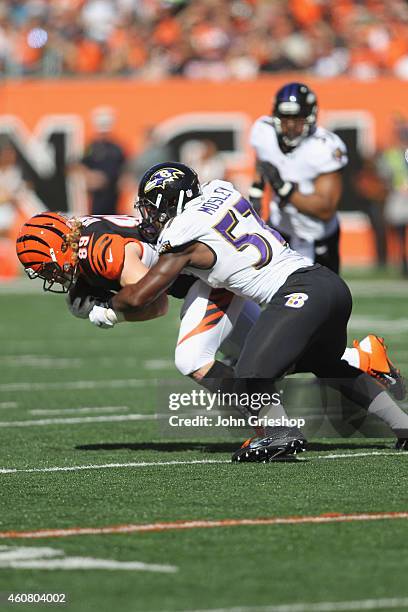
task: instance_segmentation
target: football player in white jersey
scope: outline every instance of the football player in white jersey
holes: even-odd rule
[[[351,296],[347,286],[337,275],[321,265],[310,265],[310,261],[291,249],[279,233],[266,225],[232,184],[224,181],[212,181],[201,189],[196,173],[185,165],[171,162],[154,166],[143,177],[138,191],[144,195],[137,204],[144,220],[139,229],[150,237],[159,234],[159,260],[139,282],[122,288],[108,303],[96,307],[89,317],[96,324],[114,323],[119,314],[144,308],[164,293],[182,271],[193,274],[213,288],[227,289],[236,295],[264,304],[265,308],[250,332],[234,370],[216,362],[206,375],[208,379],[217,378],[218,388],[245,389],[249,394],[264,391],[272,383],[289,372],[312,372],[318,377],[328,379],[330,384],[356,403],[389,424],[397,437],[399,447],[405,447],[408,436],[408,416],[394,403],[377,382],[342,359],[346,344],[347,324],[351,311]],[[299,431],[272,427],[267,437],[254,440],[234,454],[234,459],[244,461],[266,461],[283,452],[290,453],[303,448],[304,441]]]
[[[317,98],[308,86],[301,83],[293,82],[285,85],[276,94],[271,116],[262,116],[255,121],[250,134],[250,142],[256,153],[256,163],[257,173],[253,184],[250,189],[250,199],[255,208],[259,205],[266,181],[272,186],[274,193],[270,206],[270,222],[288,241],[291,247],[314,263],[321,263],[334,271],[339,272],[339,225],[336,211],[342,190],[341,170],[347,163],[347,151],[344,143],[337,135],[317,125]]]

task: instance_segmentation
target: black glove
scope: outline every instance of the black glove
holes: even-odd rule
[[[259,161],[258,164],[259,168],[263,175],[268,181],[277,195],[282,199],[280,200],[286,200],[292,193],[295,189],[297,185],[292,182],[283,180],[277,167],[269,162],[265,161]]]
[[[248,192],[249,200],[255,211],[258,213],[261,211],[262,200],[264,192],[265,182],[262,176],[261,179],[253,182]]]
[[[71,313],[74,316],[78,318],[87,319],[90,313],[95,305],[101,305],[102,302],[108,302],[109,299],[113,297],[114,293],[101,288],[91,286],[83,277],[79,276],[76,282],[70,289],[66,297],[67,305]]]

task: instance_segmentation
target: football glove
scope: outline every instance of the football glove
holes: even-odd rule
[[[111,308],[108,302],[99,302],[95,304],[89,314],[89,320],[96,326],[105,329],[109,329],[113,327],[118,323],[125,320],[123,314],[115,311]]]
[[[83,319],[87,319],[93,307],[97,302],[106,301],[113,297],[114,293],[101,288],[91,286],[82,276],[79,276],[74,285],[70,288],[69,292],[66,296],[66,301],[68,308],[73,316]]]
[[[275,192],[279,197],[284,202],[292,193],[295,189],[297,185],[292,182],[283,180],[277,167],[269,162],[265,161],[259,161],[258,164],[263,176],[267,179],[270,184]]]
[[[264,194],[265,182],[262,176],[261,179],[253,182],[248,192],[249,200],[252,206],[257,213],[261,212],[262,200]]]

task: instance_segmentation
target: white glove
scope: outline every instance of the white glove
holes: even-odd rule
[[[116,324],[124,320],[124,317],[122,313],[117,313],[111,308],[103,304],[94,305],[89,315],[89,320],[95,325],[102,328],[106,329],[111,328]]]

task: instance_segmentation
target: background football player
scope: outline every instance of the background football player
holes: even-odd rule
[[[339,272],[339,226],[336,210],[342,191],[341,169],[347,164],[347,151],[344,143],[337,135],[317,125],[317,98],[307,85],[294,82],[285,85],[276,94],[271,116],[262,116],[256,120],[251,130],[250,141],[256,153],[256,176],[250,190],[251,203],[259,207],[266,181],[273,188],[273,198],[270,204],[270,222],[288,241],[291,247],[313,262],[324,264],[335,272]]]
[[[408,436],[408,416],[393,402],[380,385],[342,359],[347,337],[347,324],[351,311],[351,295],[345,283],[326,267],[315,265],[289,247],[280,234],[263,223],[250,205],[230,183],[215,180],[204,185],[202,192],[195,172],[181,163],[157,164],[147,172],[141,182],[142,197],[138,204],[143,220],[140,229],[153,235],[155,231],[159,236],[159,260],[138,283],[124,287],[106,304],[99,306],[90,319],[97,324],[113,321],[117,314],[144,308],[155,301],[167,290],[182,271],[194,274],[211,287],[229,289],[233,294],[267,305],[248,335],[235,369],[229,372],[210,369],[205,377],[218,379],[221,387],[232,379],[237,386],[243,383],[249,392],[264,391],[265,386],[292,371],[309,371],[324,379],[357,404],[386,422],[398,437],[397,447],[405,448]],[[267,437],[251,442],[234,455],[235,460],[264,461],[275,455],[278,441],[279,448],[291,452],[301,449],[304,442],[298,432],[285,431],[275,435],[271,430]]]
[[[256,153],[256,175],[249,192],[251,202],[259,212],[266,184],[270,184],[273,190],[273,197],[270,203],[270,224],[284,236],[292,248],[314,263],[319,263],[338,273],[339,269],[339,241],[340,231],[337,208],[342,191],[342,170],[347,163],[347,153],[345,143],[334,133],[316,124],[318,105],[316,95],[307,85],[295,81],[285,85],[276,93],[271,116],[262,116],[255,121],[250,134],[250,141]],[[378,371],[383,383],[400,399],[404,396],[403,384],[397,370],[390,376],[393,365],[389,360],[389,371],[385,365],[383,339],[371,334],[360,343],[354,339],[353,348],[346,348],[343,358],[350,364],[374,375]],[[367,355],[372,362],[367,368]]]

